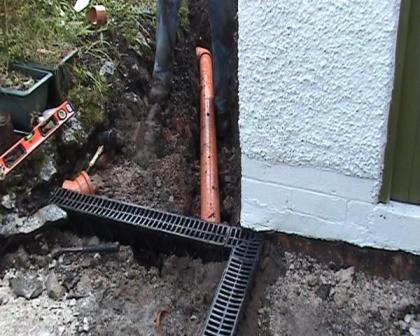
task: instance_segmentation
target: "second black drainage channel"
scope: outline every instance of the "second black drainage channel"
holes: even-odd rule
[[[220,224],[213,224],[197,219],[155,210],[140,206],[91,195],[85,195],[60,188],[52,197],[51,202],[59,206],[68,212],[69,216],[84,216],[107,222],[115,222],[131,226],[139,230],[147,231],[192,241],[198,243],[203,243],[218,248],[230,250],[230,255],[221,280],[219,284],[208,315],[202,335],[207,336],[227,336],[236,334],[242,314],[243,314],[262,247],[263,240],[262,236],[254,232],[237,227]]]

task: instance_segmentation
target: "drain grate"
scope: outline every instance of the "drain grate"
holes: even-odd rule
[[[237,330],[241,315],[246,305],[247,295],[251,288],[253,275],[255,271],[261,250],[262,244],[262,239],[256,236],[256,239],[242,240],[233,248],[223,275],[212,304],[204,329],[203,336],[217,336],[222,335],[224,336],[235,335]]]
[[[263,241],[262,236],[254,232],[237,227],[232,227],[227,225],[210,223],[197,219],[156,210],[136,205],[92,195],[86,195],[60,188],[53,196],[50,201],[67,211],[71,215],[80,215],[102,220],[116,222],[129,225],[139,229],[160,233],[211,245],[222,248],[227,248],[231,250],[229,258],[208,315],[202,335],[207,336],[219,335],[224,336],[235,335],[241,315],[245,308],[248,294],[252,284],[252,280],[258,261]]]
[[[126,224],[137,227],[140,229],[150,230],[173,235],[206,243],[222,247],[230,248],[236,245],[240,241],[250,239],[257,234],[256,233],[236,227],[220,224],[215,224],[206,222],[199,219],[173,214],[123,202],[92,195],[87,195],[60,188],[53,196],[50,202],[54,203],[68,211]]]

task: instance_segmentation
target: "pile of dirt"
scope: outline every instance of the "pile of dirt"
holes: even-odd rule
[[[333,263],[322,264],[309,257],[281,251],[278,245],[269,247],[261,263],[256,285],[241,335],[312,335],[316,336],[335,335],[416,335],[420,330],[420,285],[407,281],[399,281],[392,278],[388,279],[355,271],[355,267],[339,268]]]
[[[156,335],[155,320],[158,313],[164,311],[168,312],[162,318],[162,328],[165,335],[198,335],[203,325],[216,287],[224,268],[224,262],[207,262],[188,256],[162,255],[151,255],[151,251],[140,248],[134,252],[129,246],[121,246],[120,252],[107,254],[64,254],[54,258],[50,253],[53,249],[69,246],[95,245],[102,242],[96,237],[80,238],[69,232],[51,231],[39,237],[33,243],[22,246],[16,251],[5,255],[0,262],[0,334],[7,335]]]

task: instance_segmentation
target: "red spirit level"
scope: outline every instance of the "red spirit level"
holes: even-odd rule
[[[70,118],[74,115],[75,111],[70,103],[66,101],[53,111],[50,116],[49,116],[35,127],[30,134],[21,139],[6,152],[0,156],[0,180],[4,179],[8,173],[9,173],[23,161]]]

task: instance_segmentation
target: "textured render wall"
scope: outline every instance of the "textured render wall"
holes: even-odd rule
[[[376,179],[380,177],[387,119],[393,81],[393,68],[399,6],[399,0],[318,0],[300,1],[278,0],[239,0],[239,66],[241,143],[244,154],[251,158],[277,163],[328,168],[348,175]]]
[[[239,0],[239,66],[240,130],[242,153],[242,225],[261,230],[274,230],[325,239],[344,240],[355,244],[390,249],[400,249],[420,254],[420,207],[390,202],[385,205],[377,204],[386,138],[386,129],[393,83],[394,63],[400,0],[320,0],[298,1],[274,0]]]

